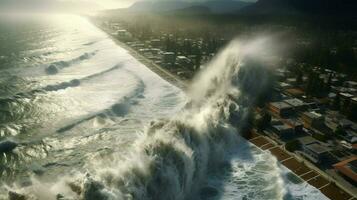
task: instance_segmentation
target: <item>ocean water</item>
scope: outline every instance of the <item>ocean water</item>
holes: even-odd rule
[[[7,199],[8,191],[14,191],[34,199],[114,199],[150,199],[155,200],[166,199],[300,199],[327,199],[319,191],[300,180],[283,167],[279,165],[273,156],[254,147],[239,136],[236,129],[228,123],[231,114],[239,115],[236,124],[244,124],[250,105],[245,102],[253,97],[238,89],[249,77],[239,77],[237,81],[235,75],[240,73],[242,56],[231,56],[238,44],[233,44],[234,48],[228,48],[196,79],[191,91],[186,93],[168,83],[137,61],[125,50],[117,45],[103,32],[82,17],[69,15],[5,15],[0,17],[0,143],[2,152],[0,152],[0,199]],[[10,142],[16,146],[12,152],[3,147]],[[227,94],[235,96],[234,100],[227,98]],[[242,52],[248,48],[241,48]]]

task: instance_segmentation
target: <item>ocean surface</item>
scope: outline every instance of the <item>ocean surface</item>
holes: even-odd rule
[[[231,131],[227,124],[220,125],[221,116],[214,112],[216,103],[203,106],[196,112],[185,109],[188,98],[184,92],[162,79],[136,60],[124,49],[118,46],[103,32],[94,26],[85,18],[69,15],[1,15],[0,20],[0,145],[4,146],[10,142],[15,145],[12,152],[0,147],[0,199],[6,199],[9,190],[41,199],[57,199],[59,195],[73,199],[204,199],[241,199],[247,200],[278,199],[317,200],[328,199],[316,189],[303,182],[278,163],[273,156],[254,147]],[[224,136],[234,143],[226,146],[227,141],[213,139],[218,131],[225,132]],[[206,122],[211,120],[216,123]]]

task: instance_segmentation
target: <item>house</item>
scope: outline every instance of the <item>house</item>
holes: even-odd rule
[[[345,129],[350,128],[354,125],[355,125],[355,123],[347,119],[341,119],[338,123],[340,127],[341,127]]]
[[[282,89],[288,89],[293,87],[289,84],[284,82],[279,82],[278,85],[279,88]]]
[[[303,121],[304,125],[304,127],[309,128],[317,128],[324,124],[324,119],[322,115],[316,112],[312,111],[313,112],[304,112],[301,116],[301,120]]]
[[[131,46],[132,48],[137,49],[145,48],[145,44],[141,43],[132,43]]]
[[[174,52],[165,52],[164,54],[163,52],[162,58],[162,62],[166,64],[174,64],[176,59],[176,56]]]
[[[294,136],[294,129],[286,124],[280,124],[278,125],[273,125],[272,128],[273,133],[275,133],[279,138],[284,139],[288,139]]]
[[[314,163],[322,163],[327,158],[329,150],[327,147],[325,147],[318,143],[311,143],[313,144],[306,145],[304,149],[303,150],[303,155],[307,158]]]
[[[341,110],[343,113],[347,113],[349,109],[350,104],[353,97],[353,95],[348,93],[342,93],[344,92],[340,93],[339,92],[340,100],[340,106]]]
[[[301,145],[302,149],[305,150],[308,145],[315,144],[319,144],[319,142],[317,140],[310,136],[307,136],[303,137],[298,139],[298,140]]]
[[[295,119],[286,119],[284,122],[288,125],[292,127],[294,129],[295,133],[301,133],[303,130],[303,125],[299,120]]]
[[[161,40],[159,39],[152,39],[150,42],[151,46],[155,48],[156,48],[160,47],[161,43]]]
[[[336,131],[339,125],[338,122],[338,120],[334,118],[328,117],[325,119],[325,126],[332,130],[334,132]]]
[[[353,98],[351,100],[349,111],[350,109],[350,119],[357,121],[357,97]]]
[[[347,134],[339,136],[341,137],[347,142],[350,144],[354,144],[357,143],[357,133],[352,130],[349,129],[345,130],[345,132]]]
[[[157,55],[161,53],[161,50],[157,48],[153,48],[149,49],[150,51],[153,55]]]
[[[306,109],[307,107],[307,105],[302,100],[295,98],[290,99],[284,100],[284,102],[290,105],[296,110],[297,110],[301,111]]]
[[[300,90],[302,89],[294,88],[290,88],[285,90],[284,91],[285,94],[290,96],[293,97],[301,97],[305,94],[304,91]]]
[[[354,156],[346,160],[340,162],[333,165],[334,169],[349,180],[354,181],[352,182],[357,183],[357,156]]]
[[[190,59],[185,56],[177,56],[176,60],[177,64],[181,67],[192,68],[193,64]]]
[[[275,115],[279,115],[281,117],[286,117],[293,114],[294,113],[293,108],[292,106],[284,102],[273,102],[268,104],[268,107],[270,111],[271,112]]]
[[[292,85],[296,85],[296,78],[289,78],[285,81],[289,84]]]
[[[289,88],[291,89],[286,89],[284,92],[288,95],[292,96],[293,97],[300,97],[304,95],[304,91],[300,90],[302,89],[294,88]]]
[[[120,37],[125,37],[129,35],[128,31],[123,29],[117,31],[117,36]]]

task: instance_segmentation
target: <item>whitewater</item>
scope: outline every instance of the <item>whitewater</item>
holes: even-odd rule
[[[2,49],[0,72],[0,123],[0,142],[10,141],[16,144],[12,152],[1,152],[1,180],[0,199],[7,199],[11,196],[42,200],[59,199],[77,199],[90,200],[115,199],[160,200],[213,199],[327,199],[324,195],[295,176],[271,155],[254,147],[240,136],[248,126],[259,96],[265,92],[270,81],[269,73],[272,69],[264,65],[271,61],[266,59],[271,42],[267,37],[245,41],[235,40],[222,50],[198,75],[185,92],[165,81],[136,60],[125,50],[117,45],[103,32],[82,17],[56,15],[43,17],[36,16],[23,18],[11,16],[12,23],[24,24],[35,23],[30,27],[23,27],[26,34],[12,38],[10,26],[7,34],[2,34],[2,41],[12,41],[9,46],[20,43],[24,48]],[[7,22],[2,22],[1,26],[7,26]],[[9,54],[3,52],[14,51]]]

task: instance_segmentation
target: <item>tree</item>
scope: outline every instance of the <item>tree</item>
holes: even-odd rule
[[[299,149],[300,148],[300,144],[298,140],[294,140],[287,142],[285,145],[285,149],[291,152],[293,152]]]
[[[346,133],[344,129],[340,126],[338,126],[335,131],[335,135],[338,136],[342,136],[346,135]]]

